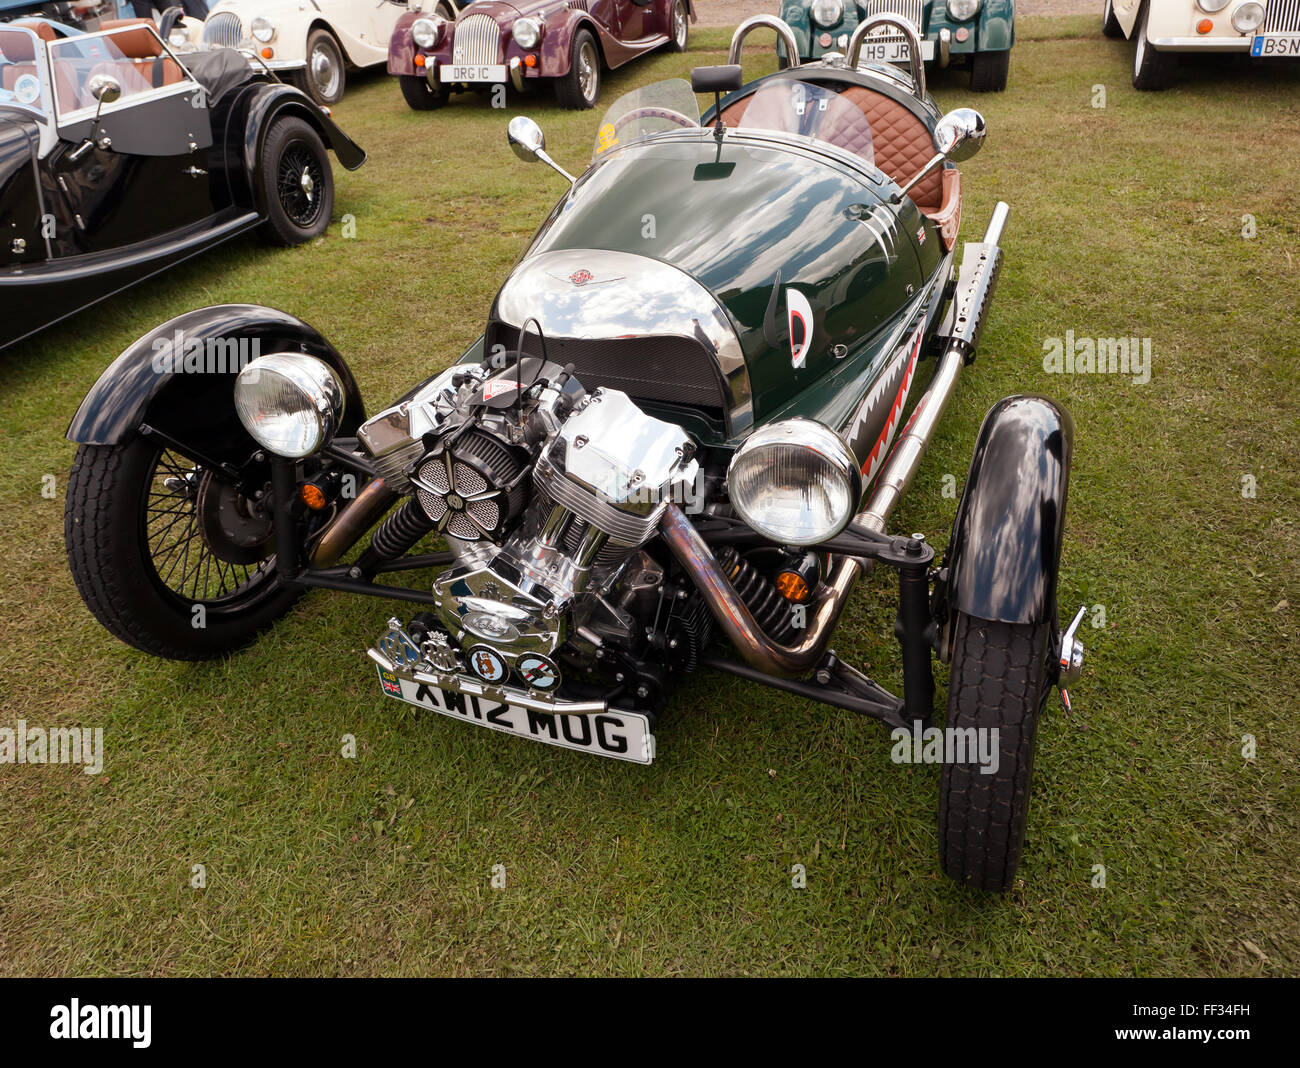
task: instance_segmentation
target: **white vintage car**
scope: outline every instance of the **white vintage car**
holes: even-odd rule
[[[169,32],[169,43],[175,48],[199,49],[232,48],[242,49],[282,77],[288,77],[321,105],[335,104],[344,94],[347,67],[368,67],[387,63],[389,38],[398,19],[409,10],[408,0],[221,0],[211,6],[206,22],[186,17]]]
[[[1254,57],[1271,58],[1300,57],[1300,0],[1104,0],[1103,31],[1108,38],[1132,38],[1135,42],[1133,85],[1140,90],[1157,90],[1169,87],[1175,79],[1179,52],[1244,52]]]

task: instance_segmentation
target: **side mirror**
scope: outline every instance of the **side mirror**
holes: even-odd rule
[[[507,130],[507,139],[516,156],[526,162],[536,162],[545,151],[545,138],[539,125],[527,116],[516,116],[510,120]]]
[[[526,162],[541,161],[551,167],[573,184],[577,180],[556,163],[545,151],[545,139],[540,127],[534,120],[525,116],[516,116],[510,120],[507,129],[507,140],[516,156]]]
[[[90,76],[86,87],[89,94],[97,101],[100,106],[113,103],[120,99],[122,91],[122,87],[119,81],[111,75],[101,73]]]
[[[946,113],[936,125],[933,138],[935,149],[949,160],[960,162],[973,157],[981,149],[986,133],[985,119],[974,109],[962,107]]]
[[[961,162],[974,156],[981,149],[986,133],[985,119],[977,110],[962,107],[954,109],[943,116],[934,127],[933,140],[936,153],[903,187],[891,196],[891,202],[900,204],[905,195],[921,180],[946,161]]]

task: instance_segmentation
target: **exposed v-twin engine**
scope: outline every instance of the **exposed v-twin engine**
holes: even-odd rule
[[[402,509],[447,540],[458,560],[434,580],[435,616],[449,638],[443,669],[456,670],[459,650],[479,677],[498,683],[527,655],[549,657],[587,626],[620,619],[620,609],[607,598],[632,558],[641,554],[642,572],[651,564],[638,550],[655,535],[664,505],[688,492],[698,473],[691,440],[681,427],[644,414],[626,394],[609,388],[587,392],[567,370],[539,358],[527,357],[501,372],[465,364],[442,374],[410,400],[371,419],[359,433],[390,485],[413,495]],[[601,644],[592,630],[585,630],[591,645]]]

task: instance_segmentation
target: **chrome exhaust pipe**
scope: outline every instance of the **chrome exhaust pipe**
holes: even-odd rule
[[[744,659],[755,669],[780,677],[806,676],[821,662],[832,634],[857,579],[871,568],[871,562],[840,555],[807,611],[807,628],[794,646],[776,642],[757,624],[749,610],[720,568],[708,545],[677,506],[669,503],[660,522],[660,531],[671,551],[701,591],[717,621]],[[882,470],[867,505],[849,524],[865,530],[883,534],[889,517],[913,479],[967,359],[975,347],[991,300],[1001,257],[998,245],[1009,213],[1008,204],[997,203],[982,243],[967,243],[950,318],[948,344],[932,382],[919,401],[906,428]]]

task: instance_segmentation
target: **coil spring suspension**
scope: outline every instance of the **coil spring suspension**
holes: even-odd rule
[[[793,616],[790,606],[771,583],[739,554],[734,547],[728,546],[717,555],[719,565],[758,623],[769,636],[782,643],[788,643],[794,634]]]
[[[419,541],[434,525],[414,498],[408,499],[402,506],[385,520],[374,533],[368,553],[381,562],[398,558]]]

